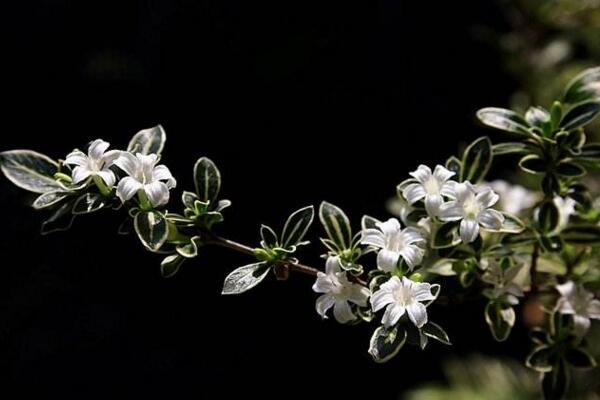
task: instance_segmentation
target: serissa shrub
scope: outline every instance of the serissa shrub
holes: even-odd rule
[[[262,224],[258,246],[248,246],[217,235],[212,228],[224,220],[223,212],[232,202],[220,198],[221,175],[215,163],[203,156],[193,167],[194,189],[181,193],[181,212],[165,211],[174,209],[171,195],[177,184],[168,167],[160,163],[167,134],[160,125],[134,134],[125,151],[112,149],[102,138],[91,142],[84,151],[76,149],[57,161],[30,149],[0,152],[0,168],[6,177],[19,188],[39,194],[32,207],[51,212],[41,227],[42,234],[69,229],[75,217],[105,209],[120,210],[127,217],[118,229],[120,233],[134,232],[147,250],[161,255],[160,272],[166,278],[174,276],[184,263],[198,256],[201,246],[216,245],[249,255],[249,263],[232,271],[224,280],[223,295],[237,295],[254,288],[270,275],[285,281],[291,272],[314,275],[315,309],[320,316],[345,324],[373,323],[374,330],[367,350],[375,362],[384,362],[394,357],[406,344],[425,348],[432,340],[450,346],[450,338],[442,327],[429,319],[428,308],[433,305],[443,306],[469,293],[488,299],[482,315],[496,341],[507,340],[516,321],[515,305],[533,299],[545,315],[544,324],[532,329],[532,350],[524,363],[541,374],[542,391],[547,400],[566,397],[572,369],[596,367],[586,337],[593,319],[600,319],[600,301],[594,295],[600,288],[600,273],[596,260],[600,254],[600,209],[588,184],[588,170],[600,168],[600,143],[588,143],[584,129],[600,113],[600,68],[592,68],[575,77],[552,107],[531,106],[524,115],[502,108],[483,108],[476,113],[481,123],[506,133],[507,141],[494,143],[487,137],[478,138],[461,153],[436,166],[419,165],[398,187],[393,216],[384,222],[365,215],[355,225],[341,208],[323,200],[317,211],[311,205],[292,212],[280,230]],[[487,181],[491,165],[504,157],[518,157],[518,170],[533,175],[538,184],[537,191],[501,180]],[[310,244],[305,238],[316,217],[322,226],[324,270],[300,263],[298,250]],[[462,289],[444,295],[444,288],[449,281],[457,279]]]

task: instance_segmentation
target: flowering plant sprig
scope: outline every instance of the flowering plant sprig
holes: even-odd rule
[[[393,217],[381,221],[368,215],[361,218],[360,229],[354,232],[351,220],[340,207],[324,201],[318,207],[318,217],[323,229],[325,271],[299,262],[298,251],[310,243],[306,239],[316,214],[313,205],[292,212],[280,230],[261,224],[259,246],[251,247],[217,235],[213,227],[224,220],[223,212],[232,202],[220,198],[221,175],[215,163],[203,156],[193,165],[194,190],[181,193],[181,212],[173,212],[172,192],[178,184],[166,165],[161,164],[166,135],[161,125],[135,133],[126,150],[109,150],[110,144],[98,138],[83,151],[75,149],[59,162],[29,149],[0,152],[0,170],[18,187],[39,194],[32,207],[52,212],[42,226],[42,234],[68,229],[76,216],[108,209],[121,210],[126,218],[119,228],[120,233],[134,232],[147,250],[163,255],[160,270],[164,277],[174,277],[185,261],[195,258],[203,246],[216,245],[249,255],[253,261],[232,271],[224,280],[223,294],[240,294],[255,287],[271,273],[279,280],[286,280],[293,271],[314,276],[315,310],[323,319],[332,315],[339,324],[375,323],[368,351],[376,362],[387,362],[407,344],[425,348],[431,340],[450,345],[449,335],[434,321],[437,307],[475,295],[488,301],[481,312],[495,340],[506,340],[518,318],[518,306],[522,303],[533,304],[543,318],[531,329],[535,345],[525,364],[543,374],[543,394],[548,398],[559,398],[566,394],[571,368],[590,368],[597,364],[588,351],[587,334],[593,319],[600,319],[600,302],[595,295],[600,286],[600,263],[595,262],[600,252],[600,212],[593,192],[586,183],[587,169],[600,167],[600,144],[587,143],[583,127],[600,114],[600,68],[584,71],[569,84],[562,99],[548,110],[536,105],[522,114],[507,109],[485,108],[476,113],[484,124],[510,134],[513,141],[494,143],[487,136],[476,139],[462,153],[433,168],[421,164],[398,185]],[[485,182],[494,160],[517,156],[520,172],[539,181],[539,191],[497,180]],[[446,285],[454,279],[460,285]]]

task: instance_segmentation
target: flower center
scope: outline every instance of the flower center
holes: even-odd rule
[[[424,188],[427,194],[432,195],[434,195],[439,194],[440,190],[440,186],[438,181],[437,180],[434,176],[430,176],[427,180],[423,185]]]
[[[475,196],[469,196],[471,197],[467,198],[463,204],[463,208],[465,217],[471,219],[476,219],[479,214],[482,210],[482,208],[480,204],[476,201]]]
[[[403,236],[401,232],[395,232],[397,233],[388,234],[386,238],[386,248],[391,251],[398,252],[402,250],[405,246],[405,244]]]
[[[409,305],[413,302],[412,295],[409,289],[406,289],[405,287],[401,287],[397,289],[396,289],[393,294],[394,299],[398,305],[405,307]]]

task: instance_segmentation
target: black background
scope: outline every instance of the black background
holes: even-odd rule
[[[174,210],[181,189],[192,189],[191,169],[197,157],[207,155],[218,164],[224,177],[223,195],[234,202],[220,230],[225,236],[256,245],[260,222],[280,227],[288,213],[299,207],[326,199],[341,206],[358,221],[363,213],[385,218],[384,201],[418,163],[436,164],[457,151],[460,144],[486,132],[475,123],[474,112],[485,105],[505,106],[514,84],[503,71],[497,53],[471,35],[474,24],[504,29],[502,15],[493,2],[348,1],[199,1],[48,0],[4,2],[1,8],[2,149],[32,148],[58,158],[100,136],[121,149],[136,131],[161,123],[169,136],[163,158],[180,183],[172,198]],[[366,353],[371,327],[344,327],[330,320],[323,323],[315,312],[310,277],[295,275],[283,284],[270,279],[257,289],[238,297],[220,297],[222,281],[227,272],[252,260],[218,249],[205,249],[175,277],[166,281],[159,276],[159,257],[144,251],[134,237],[118,237],[115,232],[121,217],[106,211],[76,220],[71,231],[41,237],[37,232],[43,216],[29,208],[30,198],[3,179],[0,183],[1,230],[0,315],[0,375],[7,380],[0,391],[41,392],[45,397],[82,395],[87,398],[116,394],[211,398],[228,398],[238,394],[267,397],[296,395],[312,398],[349,396],[365,387],[381,398],[393,398],[421,381],[441,378],[440,361],[451,355],[461,356],[477,351],[523,356],[527,341],[514,339],[500,345],[493,343],[482,318],[482,302],[454,309],[430,308],[430,317],[445,326],[456,345],[447,349],[435,343],[425,352],[409,347],[387,365],[376,365]],[[321,266],[316,245],[302,253],[302,261]],[[310,238],[316,243],[319,227],[314,228]]]

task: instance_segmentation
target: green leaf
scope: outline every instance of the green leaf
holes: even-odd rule
[[[288,218],[284,226],[281,237],[282,247],[285,248],[296,245],[301,242],[313,221],[314,215],[314,208],[312,205],[300,209],[291,214]]]
[[[266,263],[260,262],[258,263],[250,264],[236,269],[225,278],[222,295],[239,294],[247,291],[259,284],[266,276],[270,269]]]
[[[586,144],[581,148],[581,153],[577,157],[577,161],[582,161],[595,163],[600,162],[600,143],[592,143]]]
[[[457,157],[453,156],[452,156],[446,160],[445,166],[448,170],[455,173],[455,176],[460,177],[462,168],[462,163]]]
[[[209,158],[203,157],[198,159],[194,167],[194,178],[196,191],[201,201],[213,203],[219,194],[221,183],[221,176],[220,172],[214,163]]]
[[[531,125],[535,126],[540,127],[544,124],[549,122],[551,119],[551,115],[547,110],[542,107],[537,107],[535,106],[528,109],[525,114],[525,120]]]
[[[350,222],[345,213],[338,207],[330,203],[323,201],[320,206],[319,211],[319,218],[329,238],[341,249],[347,249],[351,247],[351,242],[352,236]]]
[[[578,368],[587,369],[596,367],[596,362],[593,356],[584,350],[579,348],[569,348],[565,354],[565,360],[572,366]]]
[[[481,109],[477,112],[477,116],[482,123],[488,126],[505,131],[517,134],[520,136],[530,137],[531,135],[529,131],[530,125],[523,117],[511,110],[499,108],[490,107]]]
[[[563,176],[572,178],[576,177],[580,177],[586,174],[586,170],[582,167],[574,163],[570,162],[562,162],[557,165],[556,169],[556,173]]]
[[[564,102],[572,104],[578,103],[598,98],[600,94],[600,67],[596,67],[585,70],[570,81],[566,88],[563,98]]]
[[[102,209],[106,204],[106,198],[102,195],[98,193],[85,193],[76,200],[73,207],[72,213],[76,215],[92,213],[93,212]]]
[[[474,184],[481,182],[485,177],[491,165],[493,156],[492,151],[492,144],[490,140],[486,135],[477,139],[470,144],[464,151],[462,161],[461,181],[469,181]]]
[[[185,258],[177,254],[166,256],[161,263],[160,268],[161,275],[165,278],[169,278],[175,275],[178,271],[185,260]]]
[[[527,172],[534,174],[543,173],[548,169],[546,161],[539,156],[534,154],[530,154],[523,157],[519,162],[520,168]]]
[[[494,156],[512,154],[527,154],[532,151],[531,146],[525,143],[513,142],[506,142],[504,143],[494,144],[492,147],[492,152]]]
[[[559,211],[558,209],[552,200],[543,202],[540,207],[537,219],[538,219],[538,224],[542,231],[548,233],[554,231],[558,225],[560,217]]]
[[[52,215],[52,216],[42,223],[40,232],[43,235],[58,231],[64,231],[69,229],[72,225],[73,221],[75,217],[71,212],[73,205],[73,201],[69,201],[60,206]]]
[[[65,189],[66,188],[54,179],[54,175],[58,170],[58,163],[44,155],[30,150],[14,150],[0,153],[0,169],[9,180],[17,186],[25,190],[36,193],[43,193]]]
[[[422,327],[423,334],[438,341],[447,345],[452,345],[447,334],[443,328],[436,324],[432,322],[428,322],[427,324]]]
[[[68,196],[69,192],[59,191],[51,191],[42,194],[38,197],[36,199],[32,204],[33,208],[38,209],[42,209],[50,207],[57,204],[63,200]]]
[[[542,391],[545,400],[558,400],[563,399],[569,386],[570,376],[567,366],[563,360],[559,359],[550,372],[544,374],[542,382]]]
[[[381,222],[377,219],[373,217],[366,215],[364,215],[361,220],[361,228],[362,230],[371,229],[377,229],[377,224]]]
[[[133,154],[140,153],[147,155],[148,154],[155,154],[160,155],[164,147],[166,140],[166,134],[161,125],[157,125],[157,126],[147,129],[142,130],[135,134],[129,142],[127,150]]]
[[[502,226],[499,232],[517,234],[523,232],[525,229],[525,224],[517,217],[511,214],[504,212],[502,212],[504,219]]]
[[[176,246],[176,252],[181,256],[185,258],[195,258],[198,254],[198,247],[201,242],[201,236],[194,236],[190,238],[189,242],[184,244],[180,244]]]
[[[535,370],[539,372],[548,372],[552,370],[553,363],[556,351],[551,347],[544,345],[534,349],[528,356],[525,363],[527,367]]]
[[[549,197],[553,197],[560,192],[560,183],[557,176],[553,173],[549,172],[549,173],[545,174],[542,179],[541,186],[543,192]]]
[[[560,123],[561,128],[568,131],[586,125],[594,119],[600,111],[600,103],[596,101],[588,101],[576,105],[567,112],[563,117]]]
[[[600,243],[600,227],[593,225],[576,225],[565,228],[561,232],[561,236],[566,243],[573,244],[591,245]]]
[[[168,227],[166,219],[160,212],[154,211],[142,211],[135,216],[134,223],[134,227],[137,234],[141,241],[148,250],[153,251],[157,251],[166,242],[168,235]]]
[[[497,302],[489,301],[485,308],[485,319],[495,340],[500,342],[506,340],[510,334],[510,333],[515,321],[515,314],[514,310],[511,306]]]
[[[262,243],[263,247],[267,248],[271,248],[278,247],[279,244],[277,235],[274,231],[273,229],[266,225],[261,225],[260,234],[262,239]]]
[[[391,328],[386,328],[382,326],[374,331],[370,341],[369,353],[377,363],[383,363],[389,360],[395,356],[403,346],[407,337],[406,331],[402,328],[397,327]]]
[[[194,193],[188,191],[184,191],[182,194],[182,202],[186,208],[193,209],[195,209],[195,202],[199,200],[197,195]]]
[[[432,248],[439,249],[451,247],[455,246],[460,243],[460,238],[457,233],[458,227],[458,223],[447,223],[438,227],[434,235],[432,243]]]

